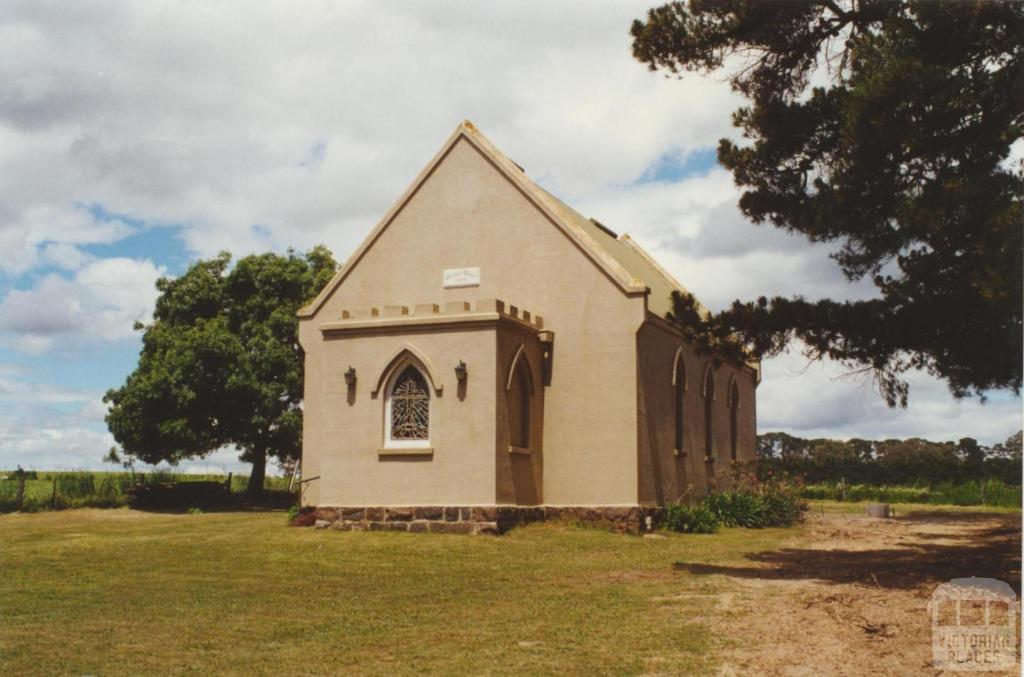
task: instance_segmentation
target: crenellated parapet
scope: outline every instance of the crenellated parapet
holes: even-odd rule
[[[320,324],[319,330],[326,336],[356,332],[371,332],[406,329],[422,326],[436,327],[448,325],[510,324],[536,333],[544,331],[544,322],[541,316],[498,299],[481,299],[473,303],[462,301],[450,301],[442,305],[434,303],[417,304],[413,306],[397,305],[375,306],[341,311],[341,318]]]

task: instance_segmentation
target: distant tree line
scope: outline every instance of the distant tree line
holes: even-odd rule
[[[993,479],[1017,486],[1021,484],[1022,432],[1018,431],[1004,442],[989,446],[980,445],[974,438],[963,438],[958,441],[935,442],[919,438],[878,440],[803,439],[779,431],[758,435],[758,452],[763,472],[784,473],[800,477],[807,483],[845,482],[850,484],[917,485],[950,482],[955,483]]]

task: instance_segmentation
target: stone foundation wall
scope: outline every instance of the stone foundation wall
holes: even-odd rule
[[[658,527],[664,510],[656,507],[578,507],[546,506],[527,507],[517,506],[422,506],[418,507],[326,507],[308,508],[292,521],[292,526],[312,526],[347,531],[394,531],[499,535],[519,525],[543,521],[560,521],[599,525],[619,533],[640,534],[647,530],[647,517],[651,518],[651,527]]]

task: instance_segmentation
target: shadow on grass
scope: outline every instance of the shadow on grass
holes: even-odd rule
[[[1011,512],[1002,513],[979,511],[957,511],[938,509],[917,509],[898,516],[899,521],[910,522],[928,522],[955,525],[968,525],[991,521],[995,518],[1003,518],[1012,519],[1015,515]]]
[[[817,580],[839,584],[860,583],[884,588],[913,589],[925,584],[937,584],[959,577],[972,576],[994,578],[1007,582],[1019,596],[1021,591],[1021,537],[1019,516],[986,514],[978,518],[972,515],[950,513],[950,523],[955,521],[975,523],[981,520],[999,520],[1000,525],[985,529],[979,529],[962,536],[958,535],[915,533],[905,546],[865,550],[835,549],[829,550],[789,548],[746,555],[750,566],[734,566],[684,562],[674,562],[673,569],[697,575],[717,574],[741,578],[768,580]],[[944,543],[927,542],[936,537],[954,542]]]
[[[297,496],[293,493],[282,491],[265,491],[261,495],[252,497],[242,493],[234,493],[224,496],[186,500],[169,499],[151,503],[145,502],[128,505],[133,509],[146,512],[170,514],[183,514],[197,509],[205,513],[230,512],[253,512],[284,511],[297,503]]]

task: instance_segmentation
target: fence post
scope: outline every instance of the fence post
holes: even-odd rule
[[[57,480],[54,476],[53,482],[51,502],[51,511],[56,509],[57,485]]]
[[[17,510],[22,511],[24,501],[25,477],[24,473],[18,473],[18,484],[15,501]]]

